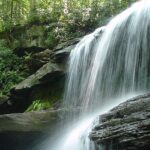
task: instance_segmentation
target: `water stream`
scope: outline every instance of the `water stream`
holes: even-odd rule
[[[63,104],[65,108],[75,108],[79,107],[81,108],[78,115],[70,112],[65,118],[64,124],[67,128],[67,123],[72,127],[61,136],[54,144],[49,150],[96,150],[95,145],[89,140],[88,135],[92,128],[93,123],[96,117],[97,116],[108,111],[113,107],[134,95],[148,91],[150,87],[150,24],[150,0],[143,0],[136,3],[110,21],[108,25],[104,27],[96,29],[93,33],[84,37],[72,52],[70,56],[68,71],[68,77],[66,85],[66,90],[64,96],[64,102]]]

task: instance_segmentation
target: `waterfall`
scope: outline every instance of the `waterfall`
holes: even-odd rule
[[[83,111],[87,111],[99,109],[101,105],[109,102],[104,99],[114,98],[129,93],[145,91],[150,87],[149,81],[150,73],[149,67],[150,45],[150,3],[148,0],[144,0],[136,3],[134,5],[117,16],[104,28],[99,28],[93,33],[85,37],[81,41],[72,52],[70,56],[70,62],[68,80],[65,95],[64,101],[64,105],[68,107],[73,107],[82,106]],[[104,33],[101,38],[102,31]]]
[[[65,117],[65,124],[70,123],[71,129],[63,135],[62,142],[59,147],[56,142],[55,144],[57,148],[50,149],[63,150],[97,150],[88,138],[88,134],[91,130],[91,126],[93,121],[96,116],[100,114],[108,111],[109,109],[125,100],[127,96],[131,96],[135,94],[144,93],[150,89],[150,19],[150,0],[143,0],[137,2],[117,16],[110,21],[107,26],[100,28],[96,29],[92,34],[85,36],[71,53],[69,63],[68,72],[68,76],[64,98],[63,106],[69,109],[80,107],[79,115],[75,115],[71,113]],[[71,125],[71,120],[74,120]]]

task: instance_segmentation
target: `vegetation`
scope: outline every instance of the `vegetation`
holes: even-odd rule
[[[34,100],[30,107],[26,110],[27,112],[32,111],[38,111],[47,109],[51,107],[52,107],[52,105],[50,101],[39,100],[35,100],[35,102]]]
[[[69,29],[67,30],[74,29],[79,28],[79,27],[83,28],[89,26],[89,27],[94,25],[98,22],[102,20],[106,17],[115,15],[119,11],[125,8],[135,0],[70,0],[54,0],[56,1],[48,0],[0,0],[0,31],[8,30],[12,27],[18,25],[29,23],[38,23],[44,24],[42,23],[59,22],[63,22],[68,25],[70,25]],[[73,26],[75,25],[76,27]]]
[[[13,54],[13,52],[5,45],[5,41],[1,40],[0,43],[0,94],[1,96],[7,94],[8,92],[12,87],[13,86],[18,83],[24,78],[23,75],[22,71],[23,67],[23,62],[22,58],[20,58]]]
[[[20,33],[21,32],[25,32],[24,28],[29,28],[35,26],[48,26],[44,32],[44,38],[47,38],[42,41],[47,48],[53,48],[58,42],[65,41],[72,38],[82,36],[92,31],[97,27],[105,24],[106,19],[111,18],[122,10],[129,6],[133,2],[137,0],[0,0],[0,62],[0,96],[6,95],[13,86],[21,81],[25,78],[25,67],[24,62],[25,62],[31,59],[31,55],[27,54],[23,57],[19,57],[14,54],[10,47],[8,47],[8,43],[11,43],[13,40],[16,41],[15,45],[22,46],[17,40],[21,38]],[[46,109],[52,105],[47,101],[43,102],[40,100],[36,100],[31,106],[28,110],[37,110]],[[37,37],[36,32],[33,38]],[[20,30],[18,34],[17,30]],[[28,32],[25,34],[29,34]]]

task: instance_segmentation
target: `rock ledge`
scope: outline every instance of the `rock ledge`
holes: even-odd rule
[[[111,149],[124,150],[149,150],[150,146],[150,94],[144,94],[146,95],[139,96],[125,102],[114,108],[109,112],[108,113],[101,116],[100,115],[99,123],[93,130],[91,134],[90,133],[90,138],[95,142],[97,146],[101,145],[104,149],[105,150]]]

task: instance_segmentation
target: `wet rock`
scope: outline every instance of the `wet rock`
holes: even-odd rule
[[[72,50],[74,49],[76,45],[82,38],[74,38],[76,39],[72,39],[68,41],[58,44],[53,51],[53,53],[51,57],[55,62],[65,64],[68,59],[68,57],[71,51]]]
[[[76,45],[82,38],[74,38],[76,39],[72,39],[68,41],[58,44],[55,48],[54,51],[58,51],[63,49],[72,45]]]
[[[27,150],[31,149],[34,144],[42,141],[42,139],[52,134],[54,129],[62,119],[60,114],[61,114],[65,111],[63,110],[48,110],[46,111],[42,111],[14,114],[4,115],[0,115],[0,149],[3,150]]]
[[[95,142],[97,146],[100,145],[106,150],[112,148],[110,149],[127,150],[148,150],[150,146],[150,94],[146,94],[146,95],[139,96],[125,102],[116,107],[106,114],[100,116],[99,121],[100,119],[99,124],[95,127],[90,135],[90,138]]]
[[[54,52],[54,55],[53,53],[52,58],[56,61],[54,62],[61,63],[66,63],[68,59],[68,57],[72,49],[73,50],[74,49],[76,45],[72,45],[70,46],[69,46],[61,50]]]

